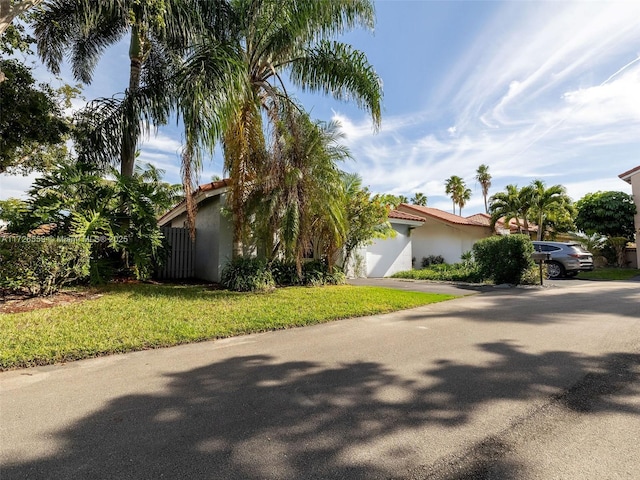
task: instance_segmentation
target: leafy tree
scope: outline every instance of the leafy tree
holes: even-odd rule
[[[282,76],[286,74],[294,85],[303,90],[331,94],[337,99],[352,100],[369,111],[376,125],[380,123],[381,81],[363,53],[342,42],[332,41],[331,38],[359,26],[372,28],[374,21],[373,3],[369,0],[235,0],[230,2],[231,13],[228,31],[231,45],[228,51],[235,52],[232,59],[221,53],[220,42],[209,43],[212,53],[203,57],[221,60],[198,63],[206,77],[211,69],[217,74],[227,72],[223,88],[214,90],[208,98],[216,120],[217,136],[222,141],[226,170],[230,175],[232,183],[228,200],[233,214],[234,234],[234,256],[242,252],[241,231],[248,218],[247,205],[257,174],[269,160],[266,156],[264,119],[272,125],[280,119],[282,109],[298,108],[286,89]],[[206,122],[192,131],[195,138],[211,129]]]
[[[85,83],[91,82],[95,65],[106,48],[121,41],[127,35],[129,39],[129,84],[122,99],[109,98],[92,102],[82,116],[84,142],[79,145],[81,152],[89,160],[107,163],[119,158],[121,175],[130,177],[134,175],[135,155],[142,124],[147,126],[165,123],[171,108],[173,85],[171,80],[178,54],[188,48],[205,29],[205,24],[211,17],[207,10],[200,8],[208,2],[189,2],[178,0],[106,0],[98,2],[83,0],[58,0],[54,2],[45,2],[35,15],[34,30],[39,54],[51,72],[58,73],[64,56],[68,55],[74,77]]]
[[[6,31],[10,29],[11,25],[15,18],[23,14],[40,4],[44,0],[0,0],[0,36],[2,36]]]
[[[390,210],[396,209],[401,203],[409,203],[409,199],[404,195],[380,194],[378,194],[378,198],[380,202],[384,205]]]
[[[618,266],[623,266],[625,261],[624,254],[627,242],[633,240],[636,235],[634,224],[634,215],[638,212],[632,196],[622,192],[608,191],[587,194],[576,203],[577,215],[575,219],[575,224],[578,229],[588,234],[598,234],[606,236],[608,245],[615,251]]]
[[[9,198],[5,200],[0,200],[0,219],[8,223],[8,231],[13,231],[13,227],[21,222],[22,217],[27,213],[27,203],[22,200],[14,198]]]
[[[31,53],[30,44],[34,41],[30,36],[25,34],[24,26],[20,24],[13,24],[14,19],[26,13],[26,11],[34,7],[44,0],[0,0],[0,52],[6,54],[11,55],[17,51],[27,53]],[[6,73],[4,70],[4,65],[0,64],[0,84],[6,80]]]
[[[412,204],[422,206],[427,206],[427,200],[428,202],[427,196],[420,192],[416,192],[412,198],[411,201]]]
[[[362,186],[362,181],[358,174],[344,174],[343,178],[347,200],[347,217],[348,229],[344,246],[344,254],[343,265],[347,267],[353,253],[357,248],[369,244],[376,238],[384,238],[394,235],[394,231],[388,221],[388,209],[378,195],[372,196],[367,188]]]
[[[563,228],[570,229],[573,210],[571,199],[567,196],[565,188],[561,185],[556,185],[546,188],[545,183],[540,180],[534,180],[530,186],[529,191],[531,218],[534,219],[538,226],[537,240],[543,240],[546,228],[552,223]]]
[[[125,177],[113,169],[109,172],[112,179],[105,178],[102,172],[90,165],[68,161],[57,166],[36,180],[29,193],[26,213],[21,216],[19,230],[25,232],[42,224],[56,224],[55,234],[61,236],[72,236],[91,239],[92,253],[92,273],[99,274],[99,265],[109,259],[131,270],[139,278],[148,278],[156,261],[160,260],[162,248],[162,237],[157,224],[158,213],[166,210],[176,202],[178,187],[161,182],[161,172],[148,164],[145,170],[138,167],[133,177]],[[129,222],[123,223],[122,218],[130,218]]]
[[[488,193],[491,186],[492,175],[489,172],[489,166],[482,163],[478,168],[476,172],[476,179],[481,185],[484,202],[485,208],[485,212],[489,214],[489,210],[487,200]]]
[[[576,202],[577,215],[575,219],[576,228],[588,234],[596,233],[609,237],[624,237],[631,241],[635,237],[634,216],[637,210],[632,197],[624,192],[610,191],[590,193]]]
[[[64,140],[70,129],[69,123],[63,116],[56,94],[51,87],[45,84],[36,85],[30,69],[15,60],[0,60],[0,67],[7,79],[0,84],[0,155],[0,173],[11,172],[26,174],[32,171],[42,171],[61,159],[66,155]]]

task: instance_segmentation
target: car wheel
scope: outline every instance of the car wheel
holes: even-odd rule
[[[556,279],[560,278],[564,276],[564,269],[563,265],[557,262],[549,262],[547,265],[548,278],[552,279]]]

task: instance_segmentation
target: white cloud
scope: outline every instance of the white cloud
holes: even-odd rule
[[[35,179],[39,177],[39,173],[33,173],[27,176],[0,174],[0,200],[5,200],[8,198],[15,198],[26,199],[27,195],[26,193],[31,187]]]
[[[527,184],[535,178],[545,179],[548,184],[564,183],[572,197],[579,198],[589,191],[605,189],[624,190],[628,187],[617,179],[617,174],[637,165],[640,148],[640,63],[636,46],[640,43],[640,2],[508,2],[444,78],[434,97],[436,103],[428,110],[410,115],[414,122],[404,125],[396,117],[383,119],[383,125],[390,119],[393,135],[383,129],[376,137],[364,129],[366,125],[342,116],[343,124],[348,125],[348,143],[358,161],[354,168],[374,190],[406,194],[419,190],[428,195],[431,205],[448,210],[443,184],[450,175],[461,175],[475,193],[465,210],[483,211],[481,191],[473,187],[475,170],[479,164],[488,164],[493,178],[493,191],[502,190],[507,183]],[[442,122],[433,121],[439,115]]]

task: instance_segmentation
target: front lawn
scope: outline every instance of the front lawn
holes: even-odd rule
[[[0,314],[0,370],[74,360],[122,352],[170,346],[179,344],[314,324],[352,317],[371,315],[406,309],[454,298],[450,295],[430,294],[371,287],[338,286],[317,288],[296,287],[279,289],[269,294],[249,294],[215,290],[200,286],[139,285],[112,285],[101,289],[102,297],[76,304],[13,314]]]
[[[590,272],[579,272],[578,278],[582,279],[599,280],[627,280],[640,275],[640,269],[620,268],[606,267],[604,268],[598,268]]]

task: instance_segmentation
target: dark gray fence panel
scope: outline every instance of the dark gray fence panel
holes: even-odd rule
[[[185,279],[194,277],[195,255],[195,246],[191,239],[187,228],[181,228],[161,227],[162,232],[171,247],[170,254],[164,266],[158,273],[159,279]]]

